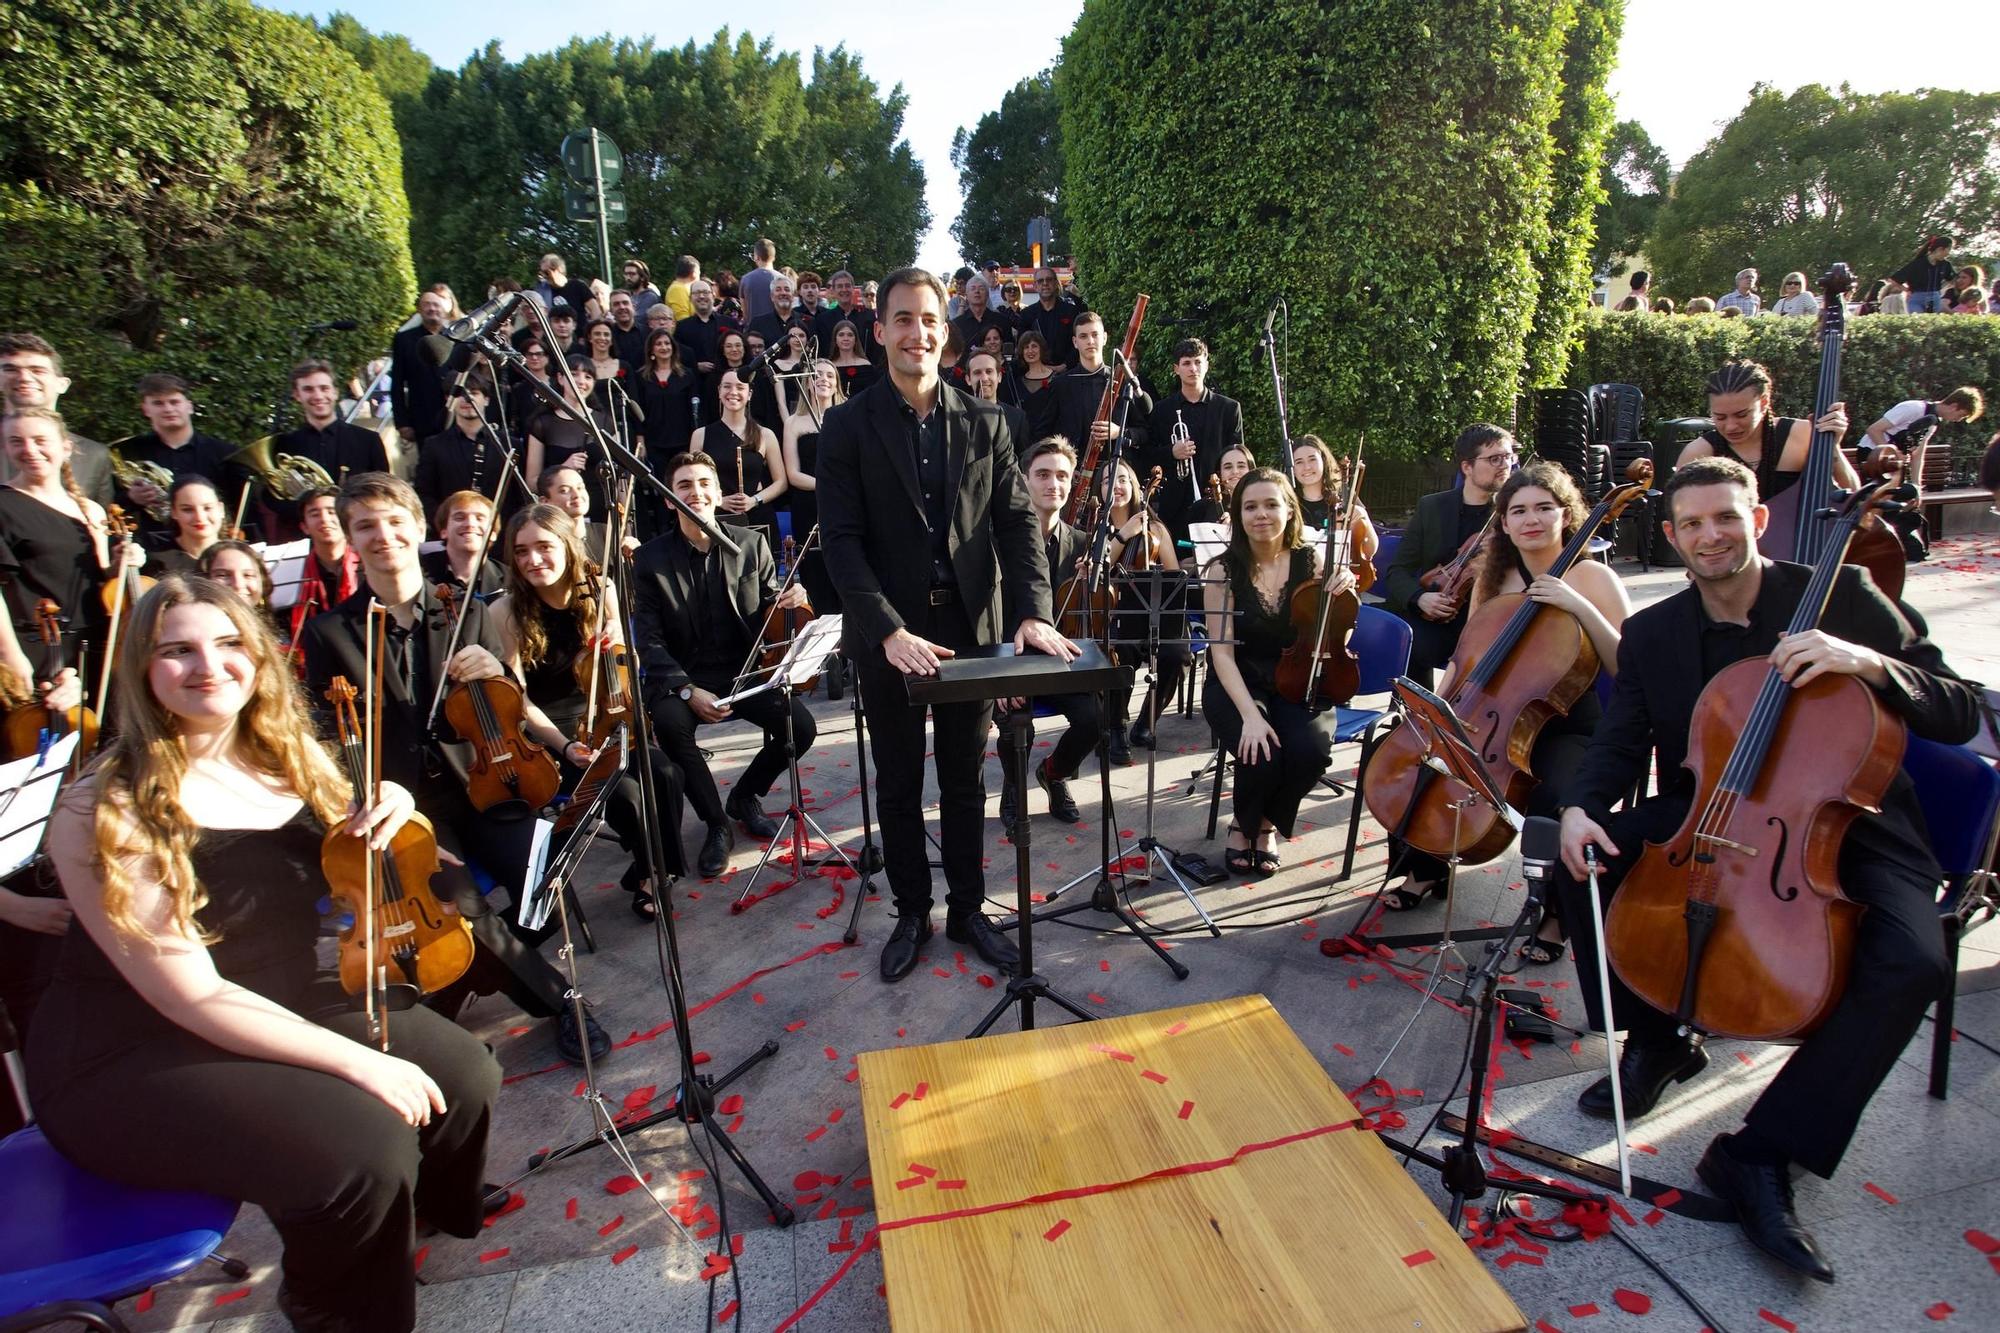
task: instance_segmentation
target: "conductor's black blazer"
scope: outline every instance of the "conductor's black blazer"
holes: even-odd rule
[[[886,376],[827,414],[818,442],[817,490],[826,568],[842,594],[846,643],[874,651],[899,628],[927,621],[932,568],[931,545],[917,468],[898,389]],[[1010,637],[1025,619],[1052,620],[1049,573],[1037,521],[1017,462],[1016,442],[1001,409],[940,384],[936,410],[944,414],[947,471],[954,497],[947,547],[960,599],[979,643],[989,645]]]

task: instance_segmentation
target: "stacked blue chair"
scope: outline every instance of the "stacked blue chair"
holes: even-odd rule
[[[1903,764],[1913,783],[1929,830],[1933,851],[1945,875],[1940,905],[1946,936],[1949,965],[1945,986],[1937,1002],[1929,1094],[1942,1101],[1947,1094],[1961,934],[2000,911],[2000,882],[1995,879],[1995,846],[2000,837],[2000,769],[1967,746],[1943,744],[1911,736]]]

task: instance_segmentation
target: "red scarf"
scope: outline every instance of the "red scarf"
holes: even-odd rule
[[[298,597],[291,610],[290,631],[292,643],[298,641],[306,620],[336,606],[356,592],[360,585],[360,562],[357,550],[350,543],[341,561],[337,589],[328,590],[322,578],[320,563],[315,553],[308,551],[303,577],[298,586]]]

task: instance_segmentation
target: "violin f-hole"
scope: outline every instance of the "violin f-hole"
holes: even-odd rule
[[[1780,880],[1785,862],[1785,853],[1789,838],[1789,827],[1782,818],[1774,816],[1766,820],[1768,826],[1778,829],[1779,842],[1771,862],[1770,889],[1774,897],[1780,901],[1789,903],[1797,899],[1800,893],[1796,886],[1787,887],[1781,885]]]

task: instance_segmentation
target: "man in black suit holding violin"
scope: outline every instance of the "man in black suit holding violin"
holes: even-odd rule
[[[900,917],[880,959],[883,979],[897,982],[914,967],[919,946],[929,937],[932,891],[921,808],[925,708],[908,702],[905,676],[931,676],[956,650],[995,643],[1010,631],[1016,652],[1038,651],[1072,659],[1078,652],[1052,624],[1049,573],[1032,505],[1015,460],[1017,445],[997,407],[945,389],[938,377],[947,299],[941,282],[923,269],[892,272],[879,287],[877,321],[890,373],[828,413],[819,441],[817,482],[827,571],[842,590],[845,639],[872,730],[885,867]],[[933,707],[942,848],[947,884],[947,935],[998,967],[1012,967],[1019,953],[985,918],[981,839],[984,815],[983,759],[993,706],[967,702]]]
[[[486,811],[475,810],[467,787],[473,747],[458,741],[440,709],[434,730],[427,726],[440,681],[469,682],[505,675],[497,627],[477,599],[464,603],[464,622],[455,647],[451,638],[453,618],[422,574],[418,552],[426,530],[420,500],[409,484],[384,472],[353,473],[341,487],[337,510],[348,540],[360,556],[364,585],[348,598],[306,622],[301,637],[306,688],[326,736],[334,734],[327,690],[336,675],[365,692],[370,684],[367,643],[371,602],[388,608],[387,644],[378,644],[384,687],[381,709],[381,775],[408,788],[433,826],[445,865],[433,888],[468,920],[481,953],[464,979],[431,999],[443,1012],[452,1013],[470,994],[500,991],[532,1017],[550,1019],[560,1054],[579,1064],[586,1039],[594,1059],[609,1055],[610,1041],[586,1010],[582,1033],[577,1031],[564,976],[533,947],[547,934],[528,935],[516,929],[534,826],[533,811],[500,805]],[[493,909],[465,867],[463,857],[472,854],[513,900],[503,914]],[[560,730],[524,695],[522,702],[529,732],[539,738],[561,738]],[[568,757],[587,766],[590,754],[578,743]]]
[[[678,511],[675,526],[634,553],[632,579],[636,643],[657,743],[681,773],[688,802],[709,827],[697,864],[704,878],[720,874],[728,861],[731,820],[740,822],[749,836],[769,840],[779,831],[759,803],[786,766],[782,693],[773,689],[726,705],[717,701],[732,695],[768,613],[805,604],[805,589],[795,581],[781,593],[770,548],[762,533],[749,527],[728,529],[741,548],[734,556]],[[736,718],[752,722],[764,730],[764,742],[724,802],[695,738],[697,726]],[[677,454],[667,481],[674,494],[703,519],[713,523],[721,493],[715,460],[703,452]],[[817,737],[813,715],[795,696],[790,704],[793,741],[803,757]]]
[[[1706,458],[1682,465],[1664,487],[1665,534],[1687,568],[1690,587],[1629,617],[1623,628],[1614,698],[1568,791],[1573,803],[1562,812],[1562,909],[1572,923],[1589,920],[1585,848],[1592,845],[1604,864],[1599,883],[1614,891],[1647,842],[1668,842],[1682,825],[1697,792],[1695,774],[1684,767],[1698,698],[1707,682],[1734,662],[1765,658],[1795,688],[1822,676],[1853,675],[1872,687],[1877,703],[1922,737],[1951,744],[1970,740],[1978,725],[1977,696],[1863,572],[1843,565],[1815,630],[1785,633],[1814,573],[1809,567],[1762,558],[1755,545],[1767,519],[1750,470],[1732,459]],[[1885,1078],[1949,976],[1935,897],[1942,878],[1909,780],[1899,767],[1877,814],[1861,813],[1840,844],[1837,879],[1844,896],[1865,906],[1855,933],[1850,977],[1826,1020],[1805,1039],[1749,1111],[1742,1129],[1711,1144],[1698,1169],[1704,1184],[1732,1205],[1752,1243],[1802,1273],[1830,1283],[1833,1271],[1793,1211],[1789,1168],[1795,1164],[1826,1178],[1832,1176],[1873,1093]],[[1619,1070],[1626,1112],[1635,1119],[1651,1111],[1670,1081],[1687,1081],[1708,1064],[1698,1038],[1683,1034],[1674,1017],[1649,1007],[1614,978],[1611,1023],[1600,1012],[1594,933],[1578,928],[1576,962],[1593,1027],[1629,1031]],[[1661,791],[1615,816],[1609,809],[1643,777],[1655,751]],[[1589,1115],[1612,1114],[1609,1078],[1585,1090],[1578,1104]],[[1730,844],[1711,848],[1716,858],[1757,854]],[[1782,770],[1753,789],[1783,791]]]

